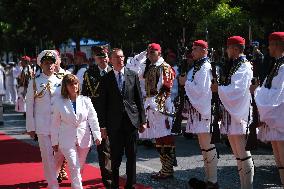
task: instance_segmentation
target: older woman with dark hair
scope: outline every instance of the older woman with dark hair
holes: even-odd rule
[[[62,79],[61,97],[57,100],[53,110],[52,128],[51,135],[52,144],[54,151],[58,151],[58,147],[65,157],[67,161],[70,171],[72,188],[77,189],[82,189],[82,178],[81,176],[88,152],[89,152],[90,147],[93,143],[93,140],[98,146],[101,142],[101,135],[96,111],[95,110],[90,99],[90,98],[80,95],[79,82],[78,78],[74,75],[68,74]]]

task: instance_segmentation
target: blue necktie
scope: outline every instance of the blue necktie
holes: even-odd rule
[[[104,70],[101,71],[101,76],[104,76],[106,73],[106,71]]]
[[[121,92],[122,90],[122,76],[121,72],[118,72],[118,85]]]

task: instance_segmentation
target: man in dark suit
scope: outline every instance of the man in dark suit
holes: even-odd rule
[[[100,95],[101,95],[102,110],[103,114],[102,113],[101,127],[107,128],[102,131],[102,136],[108,135],[110,142],[112,165],[111,164],[112,172],[112,189],[119,189],[119,169],[124,151],[127,158],[126,167],[127,180],[126,182],[125,189],[133,189],[136,182],[136,143],[138,135],[137,129],[142,133],[146,127],[145,113],[143,105],[138,76],[136,73],[124,67],[124,55],[122,49],[113,49],[110,56],[110,61],[113,66],[113,70],[108,73],[104,78]]]
[[[98,89],[101,84],[101,78],[107,73],[113,69],[108,65],[109,61],[108,55],[106,49],[102,47],[92,47],[93,52],[93,56],[95,61],[94,65],[89,67],[89,69],[84,73],[84,77],[81,94],[90,97],[92,101],[94,107],[97,113],[100,125],[101,119],[102,109],[100,101],[100,97]],[[97,146],[98,157],[101,173],[103,183],[106,188],[109,188],[111,185],[112,176],[111,175],[111,167],[110,150],[109,139],[105,136],[102,140],[101,145]]]

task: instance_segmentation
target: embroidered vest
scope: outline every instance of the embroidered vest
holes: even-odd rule
[[[145,87],[146,95],[147,97],[151,97],[157,95],[158,93],[157,85],[159,81],[160,75],[161,64],[160,66],[150,65],[149,69],[148,70],[146,74],[145,72]]]

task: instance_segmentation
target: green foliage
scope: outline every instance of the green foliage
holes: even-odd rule
[[[226,40],[229,36],[238,35],[242,36],[248,40],[249,36],[249,25],[252,26],[252,30],[255,36],[256,34],[255,23],[254,19],[250,16],[248,12],[244,11],[241,7],[232,7],[227,3],[230,1],[223,1],[205,18],[200,22],[198,23],[197,30],[197,34],[200,33],[204,35],[204,39],[206,34],[205,31],[208,30],[208,40],[211,47],[222,49],[220,48],[225,45]]]
[[[216,48],[222,46],[225,42],[226,38],[231,35],[241,35],[248,40],[248,26],[251,25],[254,39],[264,39],[267,33],[275,29],[283,29],[283,11],[277,7],[282,7],[283,2],[272,0],[239,0],[174,0],[108,0],[104,1],[94,0],[67,0],[63,1],[53,0],[0,0],[0,50],[11,50],[18,53],[23,53],[23,49],[30,54],[35,54],[36,47],[41,48],[50,48],[55,47],[71,38],[77,42],[81,39],[80,38],[87,37],[96,39],[109,41],[113,46],[121,47],[129,51],[133,48],[134,52],[145,48],[147,43],[152,42],[156,42],[161,43],[164,48],[169,47],[176,48],[182,37],[184,28],[186,32],[186,43],[189,44],[196,38],[208,38],[211,46]]]

